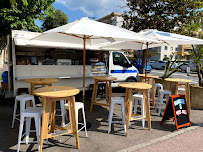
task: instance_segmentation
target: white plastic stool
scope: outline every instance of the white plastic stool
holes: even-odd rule
[[[159,93],[159,90],[163,90],[163,85],[159,83],[155,83],[155,95],[156,97],[157,88]]]
[[[60,114],[55,114],[55,116],[61,116],[62,118],[61,126],[64,126],[65,124],[65,118],[64,120],[65,112],[65,101],[64,100],[60,100]],[[56,111],[59,111],[59,109],[56,109]]]
[[[158,93],[158,97],[156,105],[156,110],[157,112],[158,105],[159,103],[159,107],[158,116],[160,116],[161,112],[162,105],[163,103],[163,99],[164,95],[167,95],[167,97],[166,101],[168,101],[169,96],[171,96],[171,91],[160,89]]]
[[[88,137],[87,133],[86,124],[85,113],[84,108],[84,104],[81,102],[75,102],[76,114],[77,124],[80,124],[84,126],[82,127],[78,130],[78,132],[82,130],[84,127],[85,129],[86,137]],[[78,112],[81,108],[82,109],[83,119],[84,122],[83,123],[79,123],[78,120]],[[65,124],[65,122],[63,120],[65,120],[65,114],[64,112],[62,119],[63,123]],[[68,109],[68,103],[67,103],[64,105],[65,109],[69,110]],[[64,126],[66,125],[64,125],[62,125]]]
[[[22,111],[21,112],[20,125],[19,129],[18,144],[18,149],[17,151],[19,152],[20,148],[20,144],[23,143],[27,143],[25,144],[32,143],[38,143],[38,151],[40,147],[40,138],[41,122],[41,116],[43,112],[43,108],[41,107],[28,107],[28,108]],[[29,140],[30,128],[31,122],[31,118],[34,118],[35,120],[35,125],[36,131],[37,141],[34,141],[30,142]],[[26,131],[25,133],[26,137],[26,141],[21,141],[23,129],[24,121],[25,117],[26,119]]]
[[[137,109],[138,101],[141,101],[141,116],[144,116],[145,115],[144,104],[144,99],[142,94],[134,94],[133,96],[134,104],[134,108],[133,113],[136,114],[137,114]],[[142,119],[142,125],[144,129],[145,126],[145,119]]]
[[[178,88],[178,93],[180,94],[184,94],[185,92],[185,88]]]
[[[108,133],[110,133],[111,129],[111,124],[114,123],[118,123],[114,121],[112,121],[113,115],[114,106],[115,104],[119,104],[121,105],[122,113],[122,122],[121,122],[124,126],[124,131],[126,134],[126,128],[125,113],[125,103],[124,98],[120,97],[112,97],[111,99],[111,103],[109,112],[108,123]]]
[[[24,95],[19,95],[15,97],[15,101],[13,114],[12,127],[13,129],[14,125],[15,119],[20,121],[21,120],[17,118],[18,115],[19,117],[21,113],[25,108],[26,106],[26,108],[30,106],[30,102],[29,101],[31,100],[34,108],[35,106],[35,101],[34,96],[27,94],[22,94]],[[18,101],[20,102],[20,114],[16,114]]]

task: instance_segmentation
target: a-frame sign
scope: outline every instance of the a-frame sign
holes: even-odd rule
[[[162,119],[161,124],[166,120],[174,119],[173,120],[175,121],[177,132],[179,127],[180,128],[186,126],[191,126],[190,120],[188,115],[187,106],[185,98],[185,95],[172,95],[168,100],[164,114]]]

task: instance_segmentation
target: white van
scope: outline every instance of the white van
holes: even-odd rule
[[[14,30],[12,33],[12,50],[9,51],[9,89],[13,96],[15,96],[19,88],[30,88],[29,84],[24,82],[26,79],[37,78],[54,78],[59,79],[59,82],[52,85],[68,86],[72,86],[78,88],[82,91],[83,81],[82,79],[83,75],[83,63],[82,56],[83,58],[82,48],[72,48],[59,43],[41,43],[43,42],[29,44],[29,40],[36,36],[40,34],[40,33],[22,31]],[[85,89],[88,90],[90,85],[94,83],[92,77],[95,76],[109,75],[117,78],[117,80],[112,82],[112,87],[116,87],[118,82],[129,81],[137,81],[137,76],[138,70],[134,67],[123,53],[118,51],[111,51],[91,50],[87,48],[86,53],[86,69],[85,77],[86,75]]]

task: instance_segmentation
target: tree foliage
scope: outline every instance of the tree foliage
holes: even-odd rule
[[[194,62],[196,65],[197,72],[198,78],[199,86],[203,87],[203,64],[202,60],[203,56],[203,46],[201,45],[202,46],[197,46],[195,49],[193,46],[192,54],[194,57]]]
[[[64,25],[68,23],[68,19],[67,15],[60,10],[56,10],[54,14],[50,16],[51,15],[46,16],[42,25],[42,30],[44,31],[48,30]]]
[[[152,29],[157,29],[163,31],[169,32],[172,29],[177,25],[180,27],[190,23],[196,19],[201,17],[202,10],[199,9],[203,8],[203,4],[202,0],[148,0],[126,0],[127,2],[127,6],[129,9],[129,11],[126,11],[124,17],[124,27],[130,29],[137,32],[141,30],[149,28]]]
[[[26,7],[28,4],[27,0],[22,0],[23,3]],[[10,2],[13,6],[14,4],[15,6],[16,0],[10,0]]]
[[[11,29],[20,30],[20,29],[24,29],[30,31],[36,31],[38,32],[42,30],[36,25],[34,19],[43,20],[44,16],[52,14],[54,12],[54,8],[52,4],[55,0],[9,0],[11,1],[5,0],[1,0],[0,3],[0,38],[7,35],[11,32]],[[13,1],[12,3],[10,2]]]

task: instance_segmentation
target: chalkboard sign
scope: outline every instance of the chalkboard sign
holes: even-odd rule
[[[166,107],[161,123],[162,124],[165,120],[174,119],[176,124],[176,129],[186,126],[191,126],[190,120],[188,115],[187,106],[185,98],[185,95],[171,95],[167,103]]]

